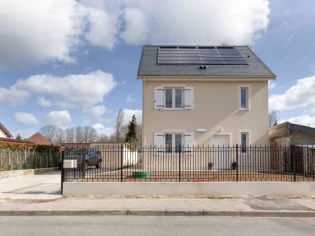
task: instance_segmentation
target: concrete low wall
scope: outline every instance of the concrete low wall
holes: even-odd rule
[[[167,183],[163,182],[155,183],[118,183],[90,182],[86,183],[78,182],[64,182],[64,196],[112,196],[117,195],[128,196],[180,196],[184,195],[189,196],[228,196],[239,197],[253,195],[293,196],[304,196],[315,197],[315,182],[236,182],[196,183]]]
[[[5,178],[18,176],[29,175],[36,175],[42,173],[48,172],[55,171],[59,169],[58,167],[53,167],[55,168],[51,168],[33,169],[20,170],[6,171],[0,171],[0,178]]]

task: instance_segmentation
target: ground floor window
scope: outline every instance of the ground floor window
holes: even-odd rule
[[[179,152],[179,146],[182,146],[183,144],[182,140],[183,134],[179,133],[166,133],[165,136],[165,151],[168,152]]]
[[[248,132],[242,132],[241,135],[241,151],[242,153],[246,153],[246,149],[248,145]]]

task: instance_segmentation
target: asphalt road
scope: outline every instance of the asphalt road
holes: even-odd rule
[[[47,217],[14,217],[0,217],[0,236],[23,236],[27,235],[38,236],[46,236],[65,235],[69,236],[104,235],[109,235],[113,236],[120,235],[137,236],[141,235],[170,236],[195,236],[199,235],[232,236],[240,235],[241,236],[264,236],[268,235],[277,236],[314,236],[315,228],[315,218],[260,218],[228,217],[142,217],[122,216],[68,217],[55,217],[51,216]]]

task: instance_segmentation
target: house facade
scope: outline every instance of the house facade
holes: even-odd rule
[[[12,138],[13,136],[6,128],[1,122],[0,124],[0,138]]]
[[[268,128],[268,81],[277,78],[274,74],[255,54],[248,46],[228,47],[180,46],[163,46],[155,45],[143,47],[137,78],[142,81],[143,98],[142,102],[143,108],[143,145],[167,148],[176,148],[179,144],[186,147],[199,146],[231,146],[237,144],[244,146],[251,145],[269,145]]]

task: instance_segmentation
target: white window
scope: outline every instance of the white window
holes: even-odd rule
[[[182,102],[183,104],[183,98],[182,93],[183,89],[181,88],[166,88],[165,91],[165,106],[163,106],[167,109],[182,109],[183,107]]]
[[[248,109],[248,89],[243,87],[241,89],[241,109],[246,109],[244,110]]]
[[[165,136],[165,151],[169,153],[174,152],[179,152],[179,148],[183,146],[183,144],[182,140],[183,134],[177,133],[179,134],[166,133]]]
[[[158,152],[164,151],[169,153],[176,152],[174,153],[179,152],[179,146],[181,146],[185,149],[182,150],[189,150],[190,147],[193,147],[194,143],[194,132],[182,132],[178,130],[179,131],[159,132],[155,132],[154,135],[154,146]]]
[[[239,110],[250,110],[250,85],[238,85],[238,102]]]
[[[192,87],[172,87],[174,88],[155,87],[154,90],[154,109],[161,110],[173,110],[194,109],[194,88]]]
[[[242,137],[240,137],[241,141],[241,153],[246,153],[247,148],[249,143],[249,133],[247,132],[241,132],[240,136]]]

